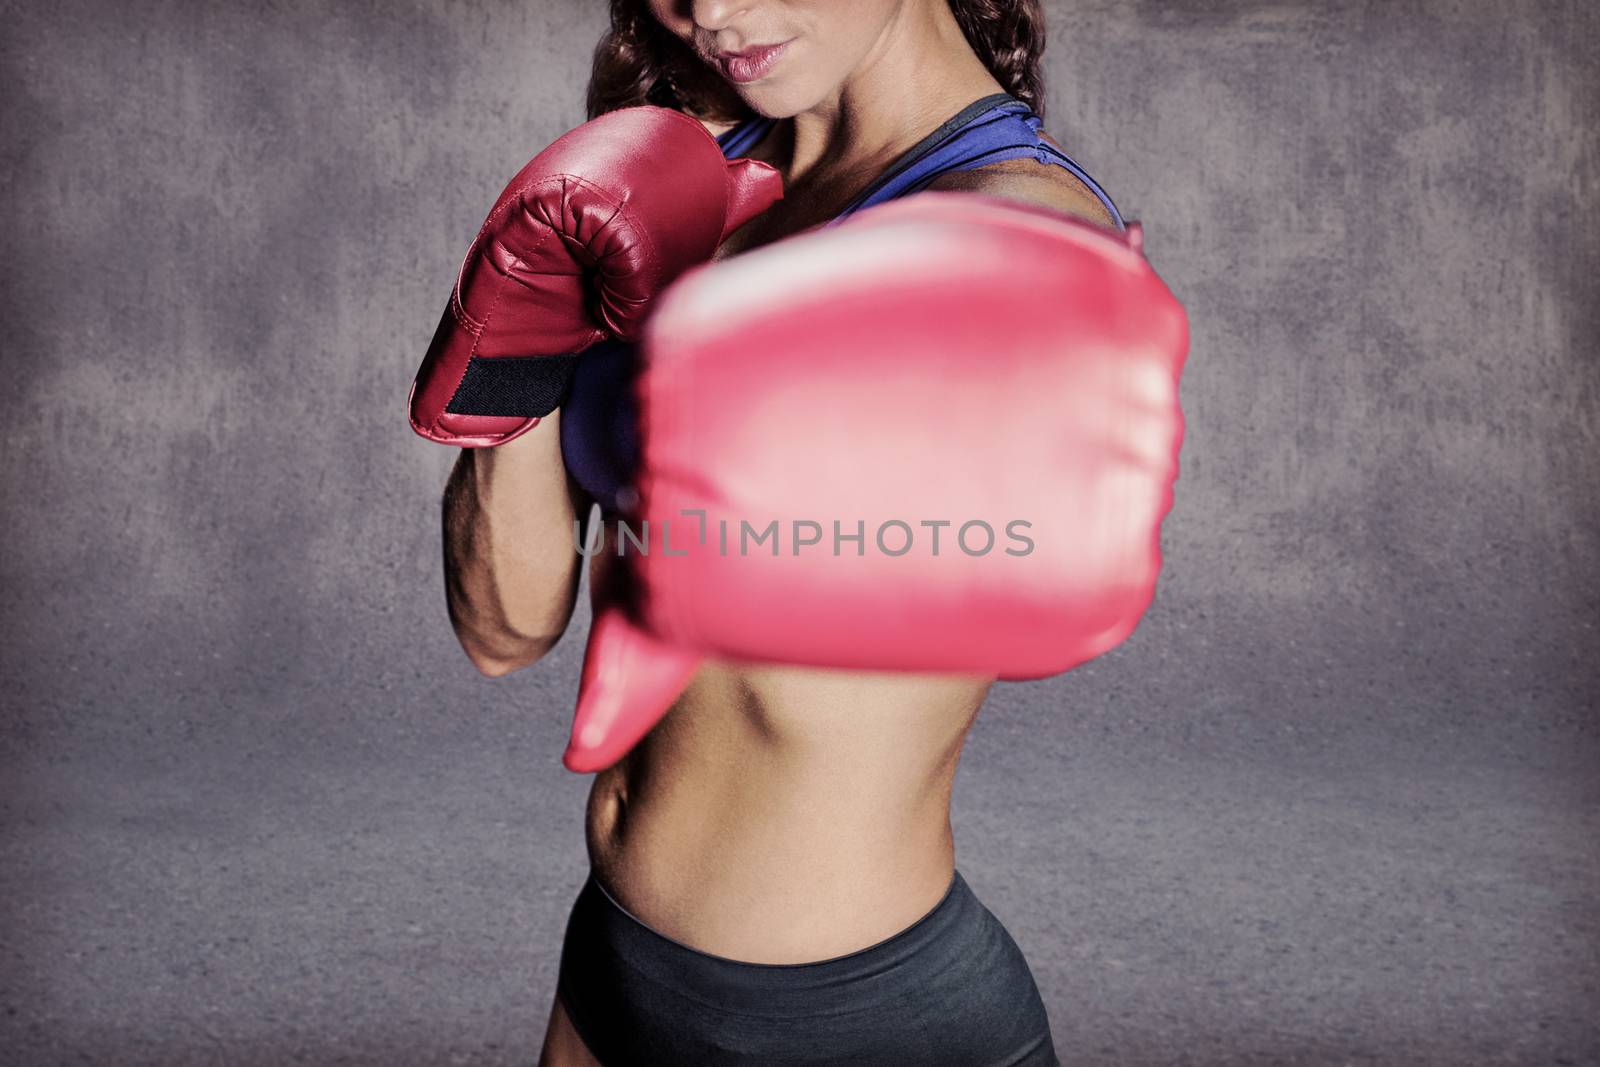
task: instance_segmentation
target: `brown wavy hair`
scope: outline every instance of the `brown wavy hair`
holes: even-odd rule
[[[587,111],[590,118],[624,107],[649,104],[677,109],[710,121],[733,122],[749,116],[750,111],[724,80],[678,38],[670,33],[650,14],[643,0],[610,0],[610,26],[596,47],[587,96]],[[1045,44],[1045,32],[1040,0],[948,0],[949,6],[973,50],[1004,89],[1042,115],[1043,91],[1040,63]]]

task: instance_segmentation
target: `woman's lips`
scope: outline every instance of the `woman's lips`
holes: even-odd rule
[[[743,84],[753,82],[767,75],[787,48],[790,42],[785,41],[779,44],[753,47],[738,53],[721,53],[716,56],[716,62],[726,78],[734,83]]]

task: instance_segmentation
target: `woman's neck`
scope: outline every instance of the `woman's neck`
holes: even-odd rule
[[[987,94],[1004,91],[971,48],[945,2],[905,4],[855,72],[825,102],[794,116],[783,134],[780,167],[792,183],[802,180],[814,169],[847,170],[859,165],[892,160],[967,104]]]

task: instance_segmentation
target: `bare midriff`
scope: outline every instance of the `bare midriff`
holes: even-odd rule
[[[801,963],[833,958],[870,946],[911,925],[939,902],[953,878],[954,849],[949,816],[952,783],[963,742],[992,680],[987,678],[880,673],[747,664],[709,660],[658,726],[620,762],[595,777],[587,811],[587,846],[596,879],[635,917],[669,938],[711,955],[757,963]],[[616,561],[597,556],[596,576]]]

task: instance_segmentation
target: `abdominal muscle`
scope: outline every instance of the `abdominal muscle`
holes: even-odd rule
[[[587,809],[587,843],[594,876],[633,916],[668,937],[713,956],[758,963],[802,963],[842,956],[885,939],[932,910],[950,885],[955,859],[949,816],[951,788],[963,740],[992,681],[988,678],[871,673],[711,661],[707,661],[661,723],[620,762],[595,777]],[[607,569],[616,559],[598,555],[592,565]]]

